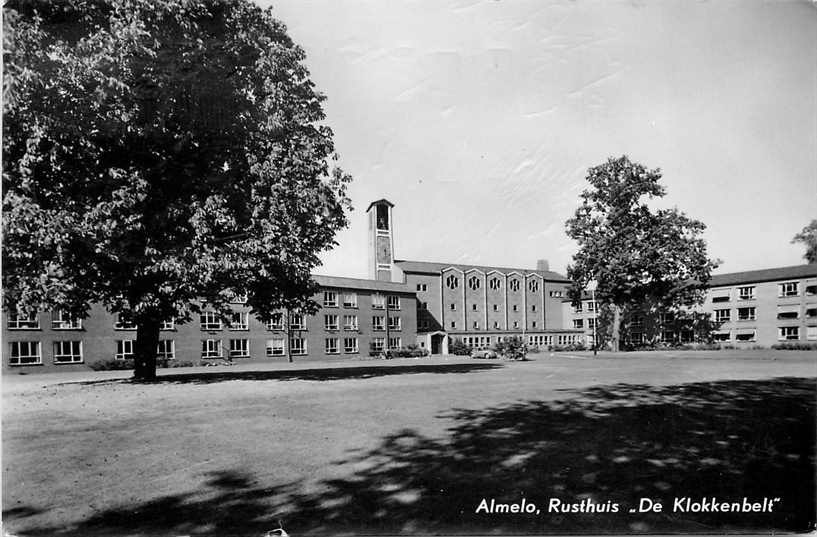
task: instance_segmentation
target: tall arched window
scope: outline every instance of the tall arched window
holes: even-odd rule
[[[459,283],[458,277],[457,277],[453,275],[449,275],[446,279],[446,286],[450,289],[454,289],[458,287]]]
[[[481,282],[479,278],[475,276],[471,276],[468,281],[468,285],[470,289],[475,290],[479,289],[481,285]]]

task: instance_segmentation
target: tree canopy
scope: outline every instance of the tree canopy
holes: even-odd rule
[[[666,188],[660,184],[661,172],[657,169],[651,170],[622,156],[608,159],[606,163],[589,169],[586,179],[591,186],[581,193],[581,203],[573,217],[566,222],[567,235],[578,243],[578,250],[567,269],[568,277],[574,282],[569,293],[574,302],[580,301],[583,291],[592,280],[596,282],[595,296],[598,302],[612,306],[615,315],[612,338],[614,349],[618,349],[618,331],[622,310],[632,306],[648,304],[659,309],[667,309],[702,300],[704,291],[717,262],[708,258],[706,244],[701,235],[705,229],[704,224],[687,216],[677,209],[651,209],[649,200],[665,196]]]
[[[172,318],[188,319],[204,304],[226,316],[232,299],[245,294],[254,314],[267,319],[277,308],[313,308],[308,298],[315,291],[310,271],[319,264],[319,253],[333,246],[335,233],[346,225],[348,175],[336,167],[332,130],[324,124],[323,95],[317,91],[304,64],[305,52],[289,38],[284,25],[248,0],[120,0],[43,3],[19,0],[6,3],[4,23],[3,198],[3,291],[6,305],[19,311],[58,308],[83,317],[93,302],[130,316],[137,325],[136,376],[153,377],[159,322]]]
[[[791,242],[795,243],[802,242],[806,247],[806,252],[803,257],[810,263],[817,263],[817,219],[813,219],[808,225],[803,228],[799,233],[795,235]]]

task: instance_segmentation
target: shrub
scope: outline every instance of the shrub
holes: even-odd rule
[[[126,370],[134,368],[134,361],[131,359],[120,360],[112,359],[103,361],[88,363],[90,368],[96,371],[117,370]]]
[[[785,342],[772,345],[771,349],[780,350],[817,350],[817,343],[811,343],[789,342]]]
[[[457,339],[453,339],[449,344],[448,348],[449,354],[458,355],[471,355],[472,347]]]
[[[501,341],[496,343],[495,348],[497,353],[508,359],[521,360],[525,359],[527,352],[527,347],[522,337],[509,337]]]

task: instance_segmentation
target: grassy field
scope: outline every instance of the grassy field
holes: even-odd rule
[[[440,533],[711,532],[778,529],[804,531],[814,527],[817,354],[812,352],[739,351],[731,352],[633,353],[611,356],[537,354],[528,362],[436,358],[346,363],[165,370],[156,384],[133,384],[120,372],[3,376],[3,518],[5,531],[19,535],[262,535],[282,521],[289,535],[356,533]],[[734,501],[779,498],[772,513],[671,513],[674,497]],[[619,513],[548,513],[550,500],[620,504]],[[535,503],[540,513],[506,514],[475,513],[482,500]],[[663,513],[630,513],[642,497],[664,503]]]

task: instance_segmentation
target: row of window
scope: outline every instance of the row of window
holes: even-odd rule
[[[778,298],[800,296],[800,282],[786,282],[778,284]],[[738,296],[738,300],[754,300],[756,297],[756,286],[744,286],[737,288]],[[712,291],[712,303],[729,302],[731,298],[731,290],[727,289],[717,289]],[[817,296],[817,284],[808,283],[805,287],[805,296]]]
[[[16,341],[10,343],[10,365],[33,365],[42,364],[41,346],[39,341]],[[84,363],[82,341],[55,341],[53,345],[53,363],[60,364]],[[134,340],[117,340],[114,358],[123,360],[134,356]],[[159,340],[157,348],[157,359],[175,359],[175,346],[173,340]]]
[[[584,319],[573,319],[573,329],[584,329]],[[595,329],[597,320],[593,318],[586,319],[587,323],[587,329]]]
[[[784,320],[792,320],[800,318],[800,305],[792,306],[778,306],[777,313],[777,319]],[[756,320],[756,307],[746,307],[744,308],[737,308],[737,321],[751,321]],[[714,309],[714,320],[717,322],[728,322],[732,320],[732,310],[728,309]],[[810,319],[817,318],[817,307],[808,306],[805,310],[805,317]]]
[[[473,329],[477,330],[481,330],[483,325],[478,321],[473,321],[471,327]],[[499,330],[506,329],[501,327],[499,321],[493,321],[492,329]],[[517,320],[513,320],[512,325],[513,329],[520,329],[520,322]],[[457,321],[450,321],[449,325],[451,329],[458,329]],[[537,328],[537,321],[531,321],[531,328]],[[427,328],[427,322],[426,325]]]
[[[553,345],[566,345],[576,343],[581,336],[573,334],[543,335],[538,334],[527,336],[527,343],[530,345],[540,346]],[[473,348],[483,348],[490,347],[493,342],[493,336],[462,336],[455,339]],[[496,336],[496,342],[502,342],[505,338],[511,336]]]
[[[591,313],[595,313],[597,307],[596,302],[592,301],[588,301],[584,304],[580,303],[576,306],[573,307],[574,313],[582,313],[584,310],[584,306],[586,306],[586,311]]]
[[[451,311],[457,311],[456,303],[450,303],[449,307]],[[517,312],[519,311],[519,304],[512,304],[512,311]],[[472,306],[472,311],[479,311],[478,304],[473,303]],[[493,304],[491,309],[495,312],[499,311],[498,304]],[[532,303],[531,308],[532,313],[537,311],[537,305]],[[427,309],[427,303],[426,306]]]
[[[42,365],[41,345],[39,341],[16,341],[10,343],[10,365]],[[53,363],[58,364],[71,364],[84,363],[82,341],[58,341],[53,343]],[[325,338],[324,353],[329,354],[339,354],[342,344],[343,353],[359,353],[358,337]],[[226,357],[221,339],[203,339],[201,347],[201,358],[206,359]],[[227,356],[231,358],[250,358],[250,340],[246,339],[228,339]],[[133,359],[135,340],[117,340],[114,356],[117,360]],[[173,340],[159,340],[156,357],[161,360],[175,360],[175,344]],[[266,341],[265,350],[266,356],[283,356],[285,352],[285,338],[273,338]],[[289,339],[290,352],[294,355],[304,355],[308,353],[306,338],[293,337]],[[386,338],[374,337],[371,344],[372,350],[381,351],[385,349]],[[401,337],[388,337],[389,349],[398,349],[402,347]]]
[[[386,307],[393,310],[397,310],[401,309],[401,305],[400,296],[392,295],[385,296],[381,294],[372,294],[372,307],[376,309],[383,309]],[[338,303],[339,292],[329,290],[323,292],[323,307],[338,307]],[[357,293],[343,293],[343,307],[350,308],[358,308]]]
[[[454,275],[448,275],[445,280],[445,285],[450,289],[457,289],[460,284],[460,280],[458,276]],[[482,277],[473,276],[467,279],[467,286],[472,290],[477,290],[481,288]],[[534,279],[530,279],[527,286],[530,292],[538,292],[540,288],[540,282]],[[519,279],[511,279],[508,283],[510,290],[514,292],[519,292],[521,285]],[[499,290],[501,287],[501,280],[495,277],[488,280],[489,287],[493,290]],[[555,291],[551,291],[551,296],[557,296]],[[421,290],[419,286],[424,284],[418,284],[418,291]],[[561,296],[561,292],[559,292],[558,296]]]

